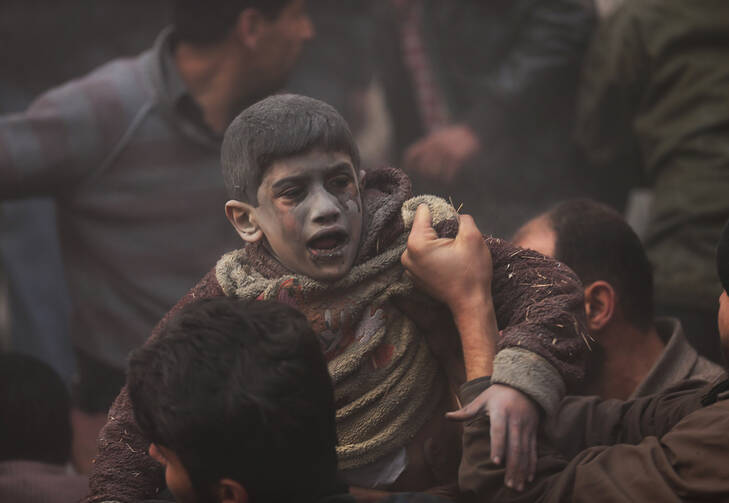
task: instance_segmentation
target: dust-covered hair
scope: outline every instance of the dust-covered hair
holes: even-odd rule
[[[277,160],[319,149],[329,152],[341,152],[349,155],[356,171],[360,163],[359,152],[347,123],[333,107],[317,99],[293,94],[281,94],[268,97],[250,106],[234,119],[226,131],[222,146],[221,161],[226,190],[230,198],[258,205],[256,194],[266,169]]]

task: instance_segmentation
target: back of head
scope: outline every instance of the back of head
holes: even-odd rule
[[[127,386],[138,424],[151,442],[174,451],[188,472],[191,482],[201,501],[209,501],[215,484],[224,478],[236,481],[244,487],[252,501],[311,501],[337,490],[336,434],[332,385],[318,340],[302,315],[288,306],[271,302],[246,303],[233,298],[214,298],[191,304],[166,326],[160,339],[135,351],[129,361]]]
[[[64,384],[54,370],[44,363],[32,357],[18,354],[0,354],[0,461],[13,460],[29,460],[57,464],[64,464],[69,460],[72,435],[71,430],[69,396]]]
[[[276,18],[280,11],[293,0],[208,0],[204,2],[199,0],[175,0],[174,5],[173,21],[177,37],[184,42],[195,45],[202,46],[215,44],[225,38],[233,28],[241,11],[247,8],[254,8],[258,10],[270,19]]]
[[[546,213],[555,234],[555,257],[573,269],[585,286],[599,279],[610,283],[617,293],[620,309],[627,321],[643,330],[649,329],[653,322],[653,277],[652,268],[639,238],[619,213],[607,206],[587,199],[579,199],[562,202]]]
[[[317,149],[345,153],[351,157],[355,170],[359,169],[359,152],[349,127],[341,115],[332,106],[313,98],[291,94],[282,94],[268,97],[246,108],[229,126],[224,137],[221,153],[221,161],[226,189],[230,198],[257,205],[256,193],[266,169],[275,161]]]

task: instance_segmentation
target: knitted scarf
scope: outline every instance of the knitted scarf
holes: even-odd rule
[[[392,203],[393,192],[371,191],[364,194],[367,211],[366,234],[359,257],[347,275],[334,283],[322,283],[308,277],[281,270],[260,247],[246,247],[224,255],[216,266],[216,277],[226,295],[248,300],[275,300],[288,303],[304,313],[318,335],[326,356],[335,391],[336,417],[339,441],[338,452],[340,469],[353,469],[374,462],[406,445],[432,415],[443,387],[435,384],[439,374],[437,363],[414,322],[397,309],[391,301],[394,297],[413,294],[413,285],[400,263],[416,208],[422,202],[430,206],[434,227],[442,230],[445,222],[451,233],[455,230],[456,214],[451,205],[433,196],[422,196],[402,202],[396,224],[391,216],[377,214],[393,210],[382,206],[383,198]],[[366,249],[373,243],[375,247],[374,254]],[[393,227],[400,231],[392,234]]]

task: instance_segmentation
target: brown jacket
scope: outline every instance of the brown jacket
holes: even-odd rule
[[[488,422],[486,418],[480,418],[465,426],[463,459],[459,474],[459,481],[465,501],[523,502],[602,501],[729,501],[729,402],[726,390],[701,404],[703,399],[711,394],[712,386],[702,381],[685,381],[663,393],[626,402],[613,400],[601,401],[593,399],[573,401],[562,406],[578,410],[560,411],[572,423],[562,425],[573,432],[570,445],[552,445],[542,440],[536,478],[522,494],[508,489],[503,485],[504,469],[489,462]],[[487,380],[467,382],[463,390],[463,399],[468,402],[489,384]]]

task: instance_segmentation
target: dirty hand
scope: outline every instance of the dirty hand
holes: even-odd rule
[[[417,172],[424,176],[445,182],[450,182],[462,167],[464,163],[476,154],[480,147],[479,140],[470,128],[465,125],[452,125],[438,130],[412,144],[406,151],[403,158],[403,170]]]
[[[539,419],[539,410],[535,402],[516,389],[504,385],[494,384],[484,391],[469,404],[458,410],[445,415],[450,419],[461,421],[469,420],[483,414],[488,414],[490,422],[491,460],[498,465],[506,458],[505,484],[509,487],[520,491],[524,489],[525,481],[533,481],[537,459],[537,434]]]
[[[431,215],[427,205],[420,205],[417,209],[405,251],[401,258],[402,265],[409,271],[417,285],[432,296],[448,305],[455,314],[468,305],[483,305],[491,302],[491,283],[493,275],[493,268],[490,251],[472,218],[467,215],[459,215],[459,230],[456,238],[439,238],[431,223]]]

